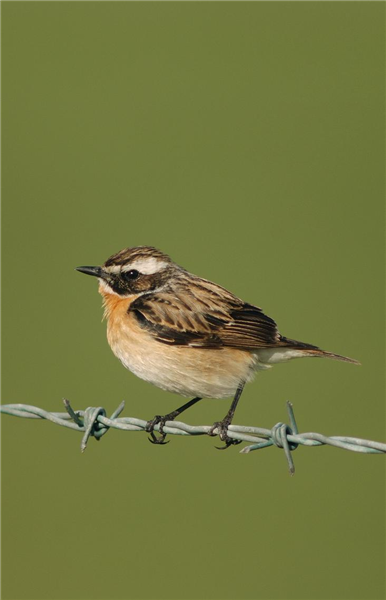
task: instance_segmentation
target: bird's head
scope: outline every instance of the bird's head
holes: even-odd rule
[[[167,255],[153,247],[146,246],[127,248],[108,258],[102,266],[79,266],[76,270],[99,279],[100,286],[99,290],[102,295],[111,294],[126,297],[143,294],[164,287],[167,282],[175,271],[180,269]]]

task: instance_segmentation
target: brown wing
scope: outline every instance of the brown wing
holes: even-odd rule
[[[140,325],[150,333],[159,342],[171,345],[219,349],[223,347],[231,347],[244,350],[249,350],[280,345],[281,337],[273,320],[264,314],[260,308],[245,303],[223,288],[205,280],[194,278],[186,285],[181,285],[175,290],[166,290],[142,295],[130,305],[130,309],[135,315]]]

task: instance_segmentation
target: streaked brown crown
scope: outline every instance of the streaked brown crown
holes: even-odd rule
[[[169,256],[154,247],[150,246],[140,246],[136,247],[126,248],[113,255],[107,259],[103,266],[105,267],[117,265],[123,265],[133,261],[137,259],[151,257],[158,259],[164,262],[172,263],[173,262]]]

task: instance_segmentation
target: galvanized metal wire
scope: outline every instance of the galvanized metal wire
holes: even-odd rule
[[[308,446],[315,446],[328,445],[343,449],[361,453],[386,454],[386,444],[354,437],[340,436],[329,437],[315,432],[299,433],[294,414],[292,403],[286,402],[290,425],[279,422],[270,429],[248,426],[230,425],[228,431],[228,437],[239,442],[251,442],[240,451],[245,454],[257,450],[273,446],[283,449],[288,463],[289,470],[292,476],[295,470],[292,453],[299,445]],[[94,437],[97,441],[111,429],[118,429],[126,431],[146,431],[147,421],[129,417],[119,417],[125,406],[123,401],[108,419],[104,407],[90,407],[85,410],[73,410],[68,400],[63,399],[66,412],[50,412],[34,406],[23,404],[9,404],[0,406],[0,412],[6,414],[19,417],[35,419],[44,419],[54,423],[83,433],[81,444],[81,452],[86,449],[89,438]],[[194,426],[178,421],[167,421],[163,429],[164,434],[172,435],[191,436],[215,434],[219,432],[211,426]],[[154,430],[159,431],[160,425],[155,425]]]

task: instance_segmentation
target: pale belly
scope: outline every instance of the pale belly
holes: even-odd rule
[[[170,346],[157,341],[144,331],[126,327],[121,325],[119,329],[108,326],[108,341],[114,353],[126,368],[142,379],[164,390],[188,397],[219,398],[228,398],[233,396],[241,382],[248,382],[253,378],[256,368],[259,368],[256,357],[248,352],[228,348],[216,349],[203,349],[197,348]]]

